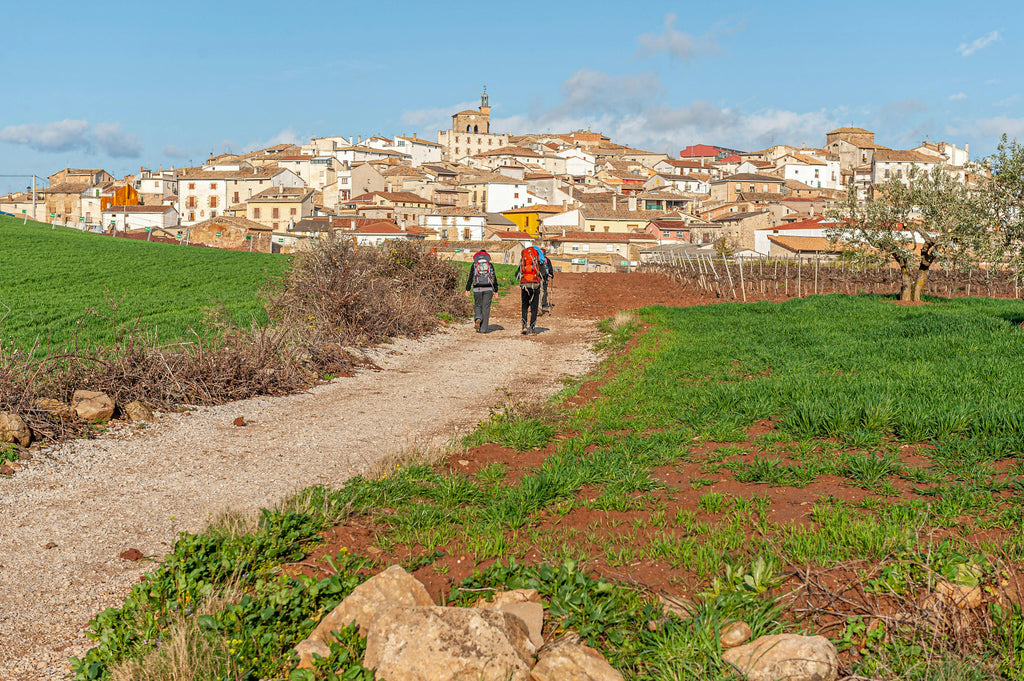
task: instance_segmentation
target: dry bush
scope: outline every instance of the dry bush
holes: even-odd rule
[[[416,336],[433,330],[444,316],[451,318],[468,314],[468,303],[457,290],[458,276],[455,267],[406,242],[395,243],[383,249],[356,249],[347,242],[323,240],[315,247],[295,255],[282,282],[263,293],[271,323],[241,329],[224,310],[211,311],[206,322],[213,334],[193,333],[191,340],[161,345],[155,334],[137,324],[118,327],[116,344],[101,346],[75,338],[44,354],[37,347],[22,351],[12,345],[0,348],[0,410],[21,414],[38,439],[57,440],[90,432],[87,424],[57,416],[34,406],[40,396],[68,402],[76,388],[106,392],[120,405],[139,399],[163,410],[181,404],[216,404],[263,395],[283,395],[309,386],[325,375],[345,373],[365,362],[358,349],[394,336]]]

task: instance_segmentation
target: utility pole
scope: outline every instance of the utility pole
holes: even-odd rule
[[[37,220],[36,211],[36,176],[34,173],[32,176],[33,181],[32,188],[32,202],[33,220]]]

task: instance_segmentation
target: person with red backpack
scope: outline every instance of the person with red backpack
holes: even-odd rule
[[[475,327],[477,333],[489,333],[489,314],[494,294],[498,291],[498,284],[494,268],[491,263],[489,254],[484,249],[475,254],[466,285],[466,292],[473,290]]]
[[[516,278],[520,285],[522,308],[522,335],[536,334],[536,322],[541,295],[542,267],[538,251],[535,247],[531,246],[524,249],[521,256],[520,264],[516,272]]]

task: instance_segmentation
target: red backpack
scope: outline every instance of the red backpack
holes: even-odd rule
[[[535,247],[528,247],[522,252],[520,267],[520,283],[527,284],[539,284],[541,280],[539,256]]]

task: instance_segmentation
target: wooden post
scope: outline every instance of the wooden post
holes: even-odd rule
[[[802,297],[801,290],[801,279],[802,261],[802,257],[798,256],[797,262],[798,262],[797,272],[796,293],[797,298]]]
[[[723,265],[726,271],[730,285],[731,292],[733,297],[735,298],[735,289],[731,272],[729,265],[723,252],[722,256],[723,260]]]
[[[744,279],[743,265],[741,259],[739,270],[740,275],[741,289],[743,301],[745,304],[747,301]]]

